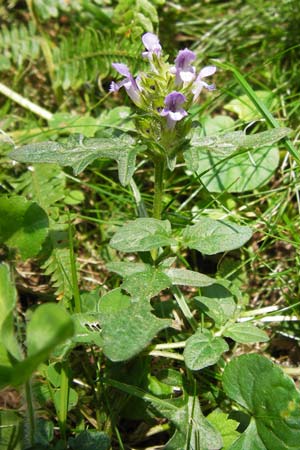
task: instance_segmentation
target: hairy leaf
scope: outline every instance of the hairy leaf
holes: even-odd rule
[[[239,248],[251,238],[252,232],[250,228],[246,226],[240,226],[228,221],[222,220],[216,220],[206,217],[200,217],[195,225],[187,226],[184,230],[182,236],[183,240],[183,244],[190,248],[195,249],[207,255],[211,255],[222,252],[228,251]]]

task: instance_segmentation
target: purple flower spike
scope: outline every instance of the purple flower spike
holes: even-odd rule
[[[142,36],[142,41],[145,47],[148,51],[143,52],[142,55],[143,57],[147,57],[152,60],[152,55],[155,54],[158,56],[160,56],[162,49],[158,38],[155,34],[148,32]]]
[[[119,63],[113,63],[112,65],[115,70],[125,77],[124,79],[117,83],[113,81],[110,86],[109,92],[117,92],[121,87],[125,88],[127,93],[134,103],[139,107],[140,101],[140,88],[137,82],[134,78],[125,64]]]
[[[196,57],[195,53],[186,48],[185,50],[180,50],[175,60],[175,66],[171,70],[172,73],[175,73],[176,77],[175,85],[179,85],[184,82],[188,83],[194,80],[195,78],[196,71],[195,67],[190,64]]]
[[[200,72],[195,81],[193,85],[192,93],[194,94],[193,101],[197,100],[201,92],[203,87],[204,87],[210,91],[214,90],[216,89],[215,84],[208,85],[204,80],[203,82],[203,78],[213,75],[216,71],[217,70],[215,66],[205,66]]]
[[[186,101],[186,97],[182,93],[175,91],[173,91],[165,97],[165,102],[164,100],[165,108],[159,113],[163,116],[167,117],[167,124],[168,128],[173,129],[177,121],[179,121],[187,115],[187,112],[180,106]]]

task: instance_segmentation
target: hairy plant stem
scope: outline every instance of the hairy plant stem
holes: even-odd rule
[[[165,161],[163,157],[156,157],[154,161],[154,188],[153,211],[153,218],[160,220],[162,212],[163,206],[163,201],[164,181],[164,177]]]

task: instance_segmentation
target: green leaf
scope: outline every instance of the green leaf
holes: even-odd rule
[[[267,183],[270,178],[274,173],[279,163],[279,153],[277,147],[264,147],[253,151],[249,155],[249,152],[234,156],[226,160],[218,156],[205,151],[199,154],[198,162],[201,169],[195,173],[200,176],[201,181],[210,192],[242,192],[255,189],[262,186]]]
[[[218,450],[222,448],[222,439],[220,434],[216,429],[204,416],[201,410],[199,401],[197,397],[188,396],[182,407],[177,409],[176,414],[172,410],[164,412],[164,415],[170,419],[174,423],[177,428],[174,435],[166,445],[164,450],[176,450],[180,449],[199,450]]]
[[[2,262],[0,265],[0,330],[5,319],[14,308],[16,304],[16,290],[11,278],[10,270],[8,265]]]
[[[176,242],[171,236],[171,226],[169,220],[160,220],[149,218],[139,218],[124,225],[118,230],[110,241],[110,245],[117,250],[125,252],[132,252],[147,251],[164,246],[169,246],[175,244]]]
[[[74,450],[109,450],[110,446],[110,441],[109,437],[106,433],[102,432],[85,430],[80,433],[74,438],[69,438],[68,443],[71,449]]]
[[[108,270],[116,273],[123,277],[142,272],[146,271],[150,266],[150,265],[143,263],[126,262],[122,261],[123,262],[113,262],[106,264],[106,266]]]
[[[168,288],[171,284],[170,278],[159,269],[153,268],[149,265],[148,271],[140,272],[127,276],[122,284],[122,289],[126,290],[130,294],[137,300],[143,300],[150,299],[161,292],[164,289]]]
[[[70,316],[60,305],[49,303],[40,306],[35,310],[27,327],[27,349],[28,357],[23,361],[15,364],[11,379],[11,385],[17,385],[24,383],[36,369],[49,355],[57,346],[73,335],[74,329],[73,321]]]
[[[228,418],[228,415],[219,410],[215,410],[207,416],[207,420],[215,427],[215,429],[219,431],[222,437],[223,441],[223,445],[222,450],[229,450],[230,445],[240,436],[240,433],[236,431],[237,426],[240,424],[236,421]]]
[[[99,129],[98,120],[95,118],[88,115],[82,116],[75,116],[71,114],[67,113],[55,113],[49,121],[49,126],[53,129],[63,129],[65,132],[70,134],[75,133],[79,133],[87,137],[93,137]]]
[[[224,158],[240,150],[251,150],[260,149],[266,146],[269,148],[276,142],[290,134],[291,129],[284,127],[281,128],[277,128],[249,135],[246,134],[242,131],[236,131],[210,136],[203,137],[195,133],[190,143],[191,148],[184,152],[185,160],[188,168],[194,172],[202,172],[205,170],[201,156],[202,152],[206,151],[209,156],[211,153]]]
[[[192,370],[200,370],[211,365],[215,364],[221,357],[222,353],[226,352],[229,348],[225,340],[220,337],[214,337],[209,330],[198,330],[195,334],[188,338],[184,351],[184,357],[185,363],[188,368]]]
[[[171,324],[170,320],[156,318],[151,312],[151,305],[147,302],[135,301],[129,297],[122,294],[120,288],[115,290],[103,297],[100,301],[99,310],[100,308],[100,320],[102,328],[103,346],[103,351],[108,358],[113,361],[124,361],[134,356],[145,348],[157,334],[157,333]],[[107,306],[103,308],[102,303],[111,303],[107,298],[111,300],[113,295],[115,298],[115,306],[108,313]],[[120,308],[115,307],[119,302]]]
[[[23,423],[21,416],[15,412],[7,410],[2,410],[4,411],[0,411],[0,450],[20,450],[25,447],[22,446]]]
[[[173,285],[185,285],[190,286],[201,287],[208,286],[214,283],[215,281],[214,279],[204,274],[189,270],[183,269],[171,268],[169,269],[165,269],[164,272],[170,279]]]
[[[63,166],[71,166],[76,176],[95,160],[99,158],[109,158],[117,161],[120,182],[124,185],[128,184],[135,170],[135,163],[136,155],[143,147],[135,145],[135,140],[128,135],[124,134],[120,137],[85,139],[71,136],[66,143],[48,142],[29,144],[19,148],[10,153],[11,158],[20,162],[33,163],[54,163]]]
[[[260,117],[260,114],[247,95],[242,95],[236,98],[235,98],[225,105],[224,108],[225,109],[236,114],[237,114],[238,118],[244,121],[249,121],[261,118]],[[255,93],[258,99],[264,103],[268,109],[273,109],[276,105],[276,99],[273,92],[269,91],[257,90]]]
[[[103,342],[101,332],[100,321],[98,313],[84,313],[82,314],[75,314],[72,316],[74,321],[75,328],[75,332],[72,341],[76,343],[94,344],[102,348]]]
[[[239,343],[245,343],[243,344],[258,342],[267,342],[269,339],[267,333],[261,330],[254,325],[250,323],[236,323],[231,326],[224,331],[223,335],[230,338]]]
[[[21,257],[25,259],[33,257],[37,255],[41,249],[43,243],[48,233],[48,217],[44,210],[34,202],[30,202],[20,196],[16,196],[11,198],[5,197],[0,198],[0,209],[1,213],[0,218],[0,243],[3,243],[9,247],[16,248],[20,251]]]
[[[252,418],[249,426],[238,440],[231,446],[229,450],[298,450],[300,439],[300,394],[291,378],[284,374],[282,370],[262,355],[250,354],[238,357],[232,360],[225,368],[223,376],[223,384],[226,394],[233,400],[248,410]]]
[[[201,310],[207,315],[214,320],[217,326],[221,326],[228,321],[228,319],[232,318],[235,312],[236,308],[236,304],[233,297],[232,293],[227,289],[223,286],[218,284],[214,284],[202,290],[203,295],[201,296],[195,297],[196,302],[200,304]]]
[[[183,239],[183,244],[190,248],[195,249],[207,255],[211,255],[222,252],[233,250],[239,248],[251,238],[252,232],[250,228],[246,226],[240,226],[228,221],[222,220],[217,221],[207,217],[200,217],[195,225],[188,226],[184,229],[182,237]]]

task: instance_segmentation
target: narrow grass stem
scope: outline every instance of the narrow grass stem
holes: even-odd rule
[[[175,359],[177,360],[184,361],[184,359],[183,355],[177,353],[164,351],[155,350],[150,352],[149,351],[149,355],[159,357],[163,357],[171,359]]]
[[[197,322],[193,316],[193,315],[188,305],[184,296],[180,290],[177,286],[173,286],[171,289],[174,296],[182,312],[189,323],[192,329],[195,331],[197,330],[198,326]]]
[[[66,425],[68,408],[69,400],[69,380],[67,368],[65,361],[61,367],[60,386],[59,409],[58,413],[60,429],[62,438],[65,442],[66,438]]]
[[[69,221],[69,231],[68,229],[69,237],[69,242],[70,258],[71,268],[72,282],[74,301],[75,305],[74,306],[74,312],[77,313],[81,313],[81,302],[80,293],[78,285],[78,281],[76,267],[76,261],[74,251],[73,237],[72,232],[72,228],[70,220]]]
[[[153,211],[153,218],[157,219],[161,219],[161,215],[163,206],[163,201],[164,179],[164,173],[165,163],[163,157],[157,157],[154,161],[154,188]]]
[[[31,380],[28,380],[25,384],[25,393],[26,399],[27,409],[29,428],[29,442],[31,447],[33,447],[35,442],[35,428],[36,430],[35,416],[33,402],[32,388],[31,384]]]

